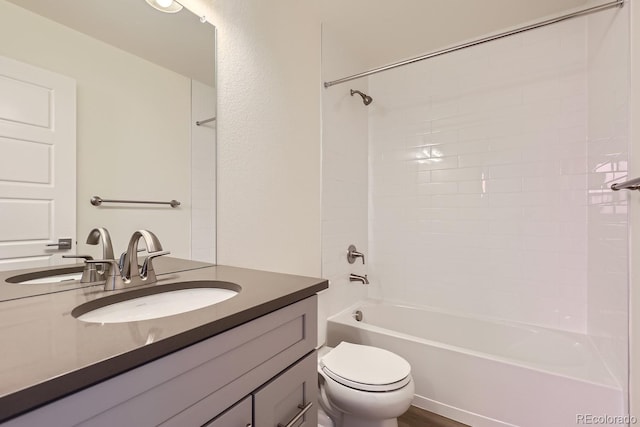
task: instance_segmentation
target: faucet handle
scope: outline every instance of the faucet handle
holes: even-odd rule
[[[142,278],[146,280],[148,284],[156,281],[156,277],[152,262],[152,259],[160,256],[167,255],[171,253],[170,251],[156,251],[154,252],[150,252],[144,261],[141,270],[141,274]]]
[[[104,276],[106,280],[104,287],[104,291],[109,291],[116,290],[124,288],[124,282],[122,276],[120,272],[119,266],[117,261],[113,259],[107,259],[103,260],[86,260],[85,263],[90,264],[101,264],[109,267],[105,268],[105,272]]]
[[[365,262],[365,255],[362,253],[357,251],[355,245],[349,245],[348,250],[347,259],[350,264],[352,264],[355,262],[356,258],[361,258],[364,266]]]
[[[126,251],[121,253],[119,258],[118,265],[121,271],[124,269],[125,260],[127,253]],[[144,249],[137,249],[137,251],[138,253],[143,252],[146,250]]]

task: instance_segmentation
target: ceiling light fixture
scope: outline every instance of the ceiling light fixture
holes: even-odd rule
[[[179,3],[173,0],[145,0],[148,4],[157,10],[167,13],[176,13],[183,9],[183,6]]]

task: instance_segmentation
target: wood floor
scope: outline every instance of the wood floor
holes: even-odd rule
[[[470,427],[468,426],[441,416],[416,407],[412,406],[407,412],[398,418],[398,427]]]

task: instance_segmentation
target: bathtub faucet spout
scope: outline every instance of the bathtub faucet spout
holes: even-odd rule
[[[362,276],[354,274],[350,274],[349,279],[350,282],[358,282],[362,283],[366,285],[370,283],[369,282],[367,276],[367,275]]]

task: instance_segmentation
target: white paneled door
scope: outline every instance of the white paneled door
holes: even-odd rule
[[[61,263],[61,256],[75,254],[76,190],[76,82],[71,78],[0,56],[0,270],[5,270],[53,265]],[[50,245],[58,243],[59,239],[71,239],[72,249],[62,249]]]

